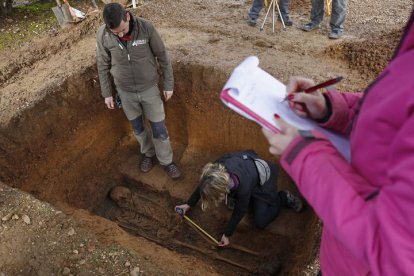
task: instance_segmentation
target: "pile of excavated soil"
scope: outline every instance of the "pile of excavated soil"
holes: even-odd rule
[[[367,79],[372,79],[380,73],[389,62],[395,50],[395,46],[398,42],[403,32],[401,29],[397,29],[385,34],[373,35],[359,41],[347,41],[331,46],[326,49],[326,54],[331,57],[344,59],[348,64],[350,68],[358,70],[361,74],[361,76]],[[371,49],[368,51],[365,49]]]
[[[129,178],[147,183],[156,197],[152,200],[166,209],[184,201],[194,188],[203,165],[224,153],[240,149],[252,148],[266,158],[271,158],[259,127],[235,114],[223,106],[217,96],[232,69],[250,54],[258,56],[262,68],[285,83],[291,75],[301,75],[320,81],[340,75],[345,79],[337,86],[341,90],[357,91],[364,88],[386,64],[410,12],[412,1],[405,0],[387,1],[349,1],[344,37],[337,41],[326,39],[330,24],[326,18],[318,31],[306,33],[296,28],[309,20],[310,1],[290,0],[290,15],[295,25],[283,31],[278,21],[274,34],[268,19],[263,32],[246,24],[245,19],[252,1],[202,0],[149,0],[132,13],[152,20],[164,40],[171,58],[175,74],[175,95],[166,105],[167,123],[175,150],[175,159],[184,172],[183,178],[175,182],[168,179],[159,165],[148,174],[142,176],[137,169],[139,150],[121,110],[107,111],[100,96],[95,60],[95,31],[102,22],[100,14],[89,14],[86,20],[70,28],[42,34],[23,45],[0,51],[0,180],[6,185],[0,184],[0,275],[30,274],[35,275],[200,275],[231,274],[231,265],[222,270],[217,259],[205,258],[189,248],[170,247],[124,230],[117,223],[98,215],[97,210],[108,200],[107,195],[114,186],[121,185]],[[284,210],[278,219],[262,232],[253,228],[248,217],[239,226],[231,242],[248,247],[251,235],[268,252],[274,252],[282,263],[279,269],[277,261],[264,263],[261,272],[281,270],[283,274],[314,275],[318,270],[318,248],[321,226],[309,207],[304,213],[297,214]],[[226,215],[216,212],[210,217],[196,210],[193,215],[218,235],[217,223],[224,224]],[[154,239],[167,236],[177,223],[172,218],[160,231],[150,229]],[[289,177],[281,171],[279,187],[297,192]],[[180,226],[186,242],[197,244],[190,228]],[[210,257],[217,257],[218,252],[205,248]],[[265,237],[274,237],[278,242],[266,244]],[[164,221],[170,218],[164,215],[152,218]],[[137,215],[148,217],[149,213],[143,211]]]

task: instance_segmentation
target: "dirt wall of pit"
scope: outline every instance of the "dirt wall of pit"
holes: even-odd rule
[[[71,185],[59,183],[68,183],[68,179],[73,178],[73,186],[78,186],[76,178],[84,180],[92,176],[94,171],[99,175],[99,170],[106,168],[119,153],[126,150],[137,150],[137,144],[132,136],[129,124],[121,110],[107,110],[100,95],[99,83],[95,66],[91,66],[83,71],[67,79],[57,87],[50,87],[43,98],[15,115],[6,126],[2,126],[0,134],[0,149],[2,153],[0,179],[5,182],[23,189],[36,182],[43,183],[40,189],[29,187],[29,191],[42,197],[42,190],[61,191],[63,197],[79,198],[89,194],[86,190],[80,189],[77,196],[70,196]],[[267,146],[257,125],[243,118],[223,105],[219,99],[219,92],[230,72],[221,72],[211,68],[195,64],[186,64],[174,63],[176,86],[174,98],[166,103],[167,123],[172,141],[177,148],[184,148],[189,146],[196,151],[220,154],[241,149],[253,149],[268,158]],[[177,162],[181,158],[179,149],[176,155]],[[49,182],[50,190],[44,187]]]
[[[95,31],[102,22],[99,13],[88,15],[88,19],[75,26],[37,38],[21,48],[0,54],[0,103],[2,109],[0,119],[0,181],[28,192],[40,199],[71,211],[76,219],[83,222],[98,235],[102,242],[130,245],[143,256],[150,255],[160,263],[176,264],[167,268],[173,271],[179,270],[181,261],[174,257],[180,252],[163,253],[149,243],[144,248],[142,242],[127,234],[111,221],[96,217],[90,213],[106,199],[109,189],[127,180],[142,181],[157,200],[161,194],[168,200],[168,206],[182,202],[193,190],[203,164],[229,151],[251,148],[266,158],[271,159],[259,126],[230,110],[220,102],[218,95],[234,66],[249,55],[258,55],[261,67],[285,83],[290,75],[301,75],[312,78],[317,82],[340,75],[344,77],[338,88],[345,91],[362,90],[388,62],[393,47],[397,42],[403,22],[409,11],[403,1],[389,3],[385,1],[350,2],[344,38],[338,41],[328,40],[329,22],[325,20],[318,31],[304,34],[298,27],[282,31],[278,21],[273,34],[269,21],[263,33],[246,25],[245,18],[251,3],[240,1],[173,1],[161,0],[147,2],[133,13],[154,22],[162,37],[172,58],[175,76],[175,95],[166,105],[167,123],[174,149],[174,158],[184,171],[184,178],[173,183],[158,165],[147,175],[140,174],[137,165],[139,161],[138,146],[122,110],[107,111],[101,98],[95,63]],[[264,231],[254,238],[276,241],[271,247],[282,255],[286,274],[309,275],[306,271],[316,272],[320,223],[309,208],[299,216],[285,211]],[[293,0],[290,4],[290,14],[296,27],[309,20],[310,2]],[[249,222],[241,221],[234,239],[241,241],[256,233]],[[282,189],[288,188],[296,192],[291,180],[281,171],[278,185]],[[202,263],[208,267],[213,267],[200,256],[186,268]],[[203,217],[202,222],[208,226],[210,219]]]
[[[95,66],[94,64],[44,92],[45,96],[34,104],[15,114],[6,126],[2,126],[0,134],[0,150],[2,154],[0,165],[4,168],[0,173],[1,181],[30,193],[40,199],[64,208],[79,208],[91,211],[102,203],[111,188],[121,183],[124,176],[119,169],[128,166],[129,157],[137,161],[138,146],[127,120],[122,110],[107,110],[103,103]],[[198,177],[200,169],[209,159],[234,150],[245,149],[253,149],[268,158],[267,146],[258,126],[230,110],[221,103],[218,96],[229,73],[197,64],[183,64],[179,62],[173,62],[176,82],[175,97],[166,103],[167,123],[175,151],[175,158],[178,164],[182,165],[186,178],[178,184],[171,183],[162,171],[155,171],[144,180],[156,191],[166,191],[178,203],[186,198],[193,189]],[[291,253],[297,251],[297,241],[291,243],[292,252],[286,255],[288,267],[301,271],[305,263],[311,263],[318,240],[315,236],[318,222],[309,209],[300,219],[293,222],[288,214],[281,216],[279,224],[273,227],[269,233],[276,233],[287,237],[295,233],[302,249],[306,248],[307,254],[295,256]],[[286,175],[282,174],[279,182],[282,188],[294,188]],[[138,167],[129,167],[129,171],[138,171]],[[162,186],[157,186],[161,181],[166,181]]]

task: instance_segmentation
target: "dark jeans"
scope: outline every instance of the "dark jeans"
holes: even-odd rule
[[[281,208],[287,204],[287,200],[286,195],[284,191],[281,191],[277,194],[279,195],[280,201],[274,204],[271,204],[266,202],[259,199],[254,199],[253,203],[254,215],[254,225],[258,228],[262,229],[264,228],[269,224],[277,217],[279,213]]]
[[[255,20],[259,17],[260,12],[264,5],[264,0],[254,0],[251,8],[248,15],[250,19]],[[289,0],[279,0],[279,7],[283,18],[285,21],[288,17],[289,12],[288,11],[288,4]],[[270,5],[271,1],[272,0],[268,0],[268,4]]]

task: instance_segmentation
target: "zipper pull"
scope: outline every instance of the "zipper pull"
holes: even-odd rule
[[[128,52],[128,61],[130,61],[130,54]]]
[[[123,49],[123,47],[120,43],[118,44],[122,51]]]

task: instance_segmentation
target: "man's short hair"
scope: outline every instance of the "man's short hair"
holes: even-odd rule
[[[122,20],[125,21],[127,20],[127,13],[125,9],[118,3],[110,3],[106,5],[105,6],[103,12],[103,18],[105,23],[108,28],[113,29],[114,29],[120,26]]]

